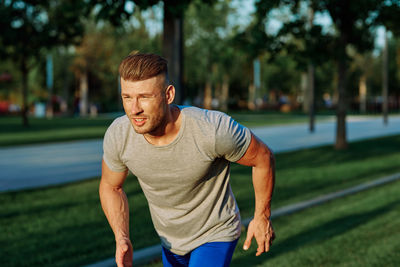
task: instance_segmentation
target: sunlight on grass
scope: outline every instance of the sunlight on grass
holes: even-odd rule
[[[91,263],[114,256],[114,237],[101,209],[98,194],[98,177],[90,180],[59,186],[16,192],[0,193],[0,266],[15,266],[28,265],[32,266],[51,265],[77,266]],[[329,146],[276,155],[277,179],[272,204],[274,208],[308,199],[393,173],[400,172],[400,150],[400,135],[352,143],[347,151],[336,151]],[[129,198],[131,219],[130,223],[132,240],[135,249],[141,248],[159,243],[159,240],[153,228],[145,198],[135,177],[129,176],[124,188]],[[252,216],[254,205],[254,199],[250,168],[233,164],[231,182],[243,219]],[[317,212],[306,221],[300,220],[301,216],[290,224],[291,220],[282,217],[277,225],[280,231],[278,236],[283,240],[305,231],[308,224],[334,227],[327,221],[322,221],[325,216],[321,210],[319,218]],[[347,209],[343,203],[344,207],[332,205],[329,211]],[[293,253],[295,258],[300,246],[283,253]],[[283,251],[287,250],[286,246],[295,246],[288,243],[279,246]],[[354,212],[358,213],[358,206],[353,206]],[[289,226],[279,226],[285,221]],[[25,257],[19,257],[22,250]],[[347,224],[347,220],[337,222]],[[332,217],[333,222],[338,218]],[[300,236],[302,240],[307,237]],[[393,221],[398,227],[398,222]],[[318,228],[321,233],[323,228]],[[388,196],[394,195],[388,192]],[[385,226],[390,224],[389,220]],[[305,264],[305,260],[300,264]]]

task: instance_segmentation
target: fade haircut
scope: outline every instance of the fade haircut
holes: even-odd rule
[[[165,75],[165,83],[168,84],[168,70],[167,65],[168,63],[166,59],[158,55],[154,54],[146,54],[136,53],[128,56],[122,61],[119,67],[119,73],[120,77],[126,81],[139,81],[144,80],[163,74]]]

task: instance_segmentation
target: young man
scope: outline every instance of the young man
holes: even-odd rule
[[[162,256],[164,266],[229,266],[241,229],[239,210],[229,184],[231,162],[253,167],[253,183],[255,194],[255,211],[253,220],[249,224],[247,235],[243,248],[248,249],[254,236],[258,245],[257,256],[268,251],[274,237],[274,233],[270,220],[270,205],[274,184],[274,160],[271,151],[246,128],[240,125],[224,113],[191,107],[173,105],[175,90],[168,80],[167,61],[161,57],[153,54],[134,54],[124,59],[119,68],[121,80],[121,94],[126,115],[115,120],[105,133],[101,183],[99,190],[102,207],[114,233],[116,242],[116,261],[119,266],[132,266],[133,251],[129,233],[129,211],[127,198],[123,190],[123,185],[129,170],[137,177],[147,199],[153,223],[162,243]]]

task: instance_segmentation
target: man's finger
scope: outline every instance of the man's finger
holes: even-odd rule
[[[265,252],[265,244],[263,241],[263,243],[258,245],[256,256],[258,256]]]
[[[267,234],[266,239],[267,237],[266,243],[265,252],[268,252],[272,243],[275,238],[275,234],[272,230],[272,234],[271,232]]]
[[[243,248],[244,250],[248,250],[251,244],[252,239],[253,237],[253,233],[250,233],[248,230],[247,233],[246,239],[244,243]]]
[[[265,253],[265,240],[257,240],[258,247],[257,250],[256,256],[257,256],[261,255],[264,251]]]
[[[272,241],[271,238],[267,237],[267,239],[265,243],[265,252],[268,252],[270,248],[270,245]]]

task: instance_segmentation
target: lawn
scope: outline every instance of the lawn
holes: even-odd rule
[[[275,221],[275,226],[277,233],[277,239],[269,254],[259,258],[254,257],[255,251],[255,245],[252,251],[244,252],[240,249],[236,251],[232,266],[394,266],[399,266],[400,260],[400,181],[338,200],[289,216],[280,218]],[[242,237],[240,244],[244,242]]]
[[[301,113],[288,113],[270,112],[266,113],[261,111],[252,112],[248,111],[247,112],[243,111],[244,112],[232,112],[228,114],[240,123],[250,128],[257,127],[272,125],[280,125],[302,123],[309,123],[309,116]],[[331,115],[317,115],[315,118],[316,122],[327,121],[335,117]]]
[[[275,219],[273,223],[277,236],[269,253],[256,257],[256,243],[252,241],[252,247],[247,251],[243,251],[242,247],[245,239],[245,233],[241,236],[234,254],[231,266],[272,266],[276,267],[283,266],[391,266],[400,266],[400,180],[393,183],[329,202],[322,205],[304,210],[295,214]],[[148,266],[154,267],[163,265],[159,262]]]
[[[56,117],[52,119],[40,118],[30,118],[30,128],[22,127],[21,118],[17,117],[0,117],[0,146],[8,146],[55,142],[87,139],[102,138],[107,128],[117,115],[112,116],[108,115],[101,115],[95,118],[89,117],[84,118],[76,117]],[[255,113],[243,112],[230,113],[234,118],[247,127],[257,127],[271,125],[307,122],[308,119],[306,115],[273,113],[259,112]],[[321,116],[319,120],[326,120],[330,116]]]
[[[0,194],[0,266],[75,266],[92,263],[113,256],[114,252],[113,235],[101,210],[97,190],[99,178],[53,187]],[[273,208],[279,207],[348,187],[389,174],[400,172],[400,135],[352,143],[347,151],[336,151],[329,146],[276,155],[277,178],[273,201]],[[315,246],[316,254],[321,253],[331,254],[328,250],[316,250],[320,246],[316,242],[321,239],[326,240],[338,231],[354,224],[354,230],[358,229],[358,224],[353,222],[356,218],[337,214],[335,209],[363,214],[353,201],[348,201],[349,209],[345,200],[344,205],[322,210],[327,212],[335,210],[333,214],[319,217],[317,212],[297,225],[291,224],[292,220],[284,218],[275,221],[280,240],[275,247],[281,248],[273,258],[279,259],[280,255],[293,253],[293,259],[302,247],[291,242],[297,235],[302,241],[307,240],[307,235],[311,235],[312,239],[306,242],[308,246]],[[146,202],[136,179],[130,175],[125,186],[131,208],[131,236],[135,249],[142,248],[159,242],[152,226]],[[249,168],[233,164],[232,169],[232,187],[240,207],[243,218],[252,216],[254,200]],[[364,208],[378,211],[380,206],[385,207],[385,203],[377,203],[369,206],[360,204],[360,208]],[[379,216],[366,212],[361,221],[365,221],[369,216],[376,220],[391,213],[383,213]],[[248,253],[237,257],[239,264],[241,258],[247,259]],[[388,192],[388,196],[400,198],[398,194]],[[324,236],[325,227],[331,234]],[[254,263],[264,263],[257,258]],[[356,242],[371,242],[369,239]],[[393,259],[400,261],[400,255]],[[318,234],[312,233],[315,228]],[[388,240],[390,246],[392,241]]]
[[[103,137],[108,125],[112,122],[113,118],[106,116],[102,116],[94,118],[82,118],[64,117],[49,119],[30,118],[30,127],[23,127],[19,117],[0,117],[0,146],[9,146],[30,144],[55,142],[86,139],[101,138]]]

